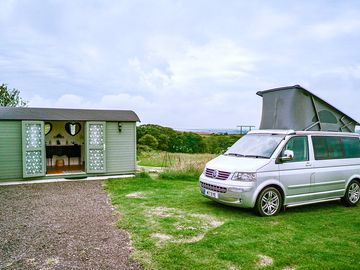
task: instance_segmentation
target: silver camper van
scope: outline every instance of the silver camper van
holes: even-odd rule
[[[259,130],[250,132],[239,140],[222,155],[208,162],[200,178],[199,184],[200,190],[203,196],[224,204],[247,208],[253,208],[262,216],[272,216],[276,214],[284,207],[288,207],[340,199],[347,206],[356,206],[360,199],[360,135],[354,132],[357,122],[303,88],[299,86],[293,86],[257,92],[264,98],[263,109],[263,116]]]

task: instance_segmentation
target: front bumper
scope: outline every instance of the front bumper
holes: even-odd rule
[[[249,182],[240,182],[228,180],[218,180],[209,178],[202,174],[199,180],[199,186],[201,194],[209,199],[225,204],[245,208],[253,208],[255,204],[253,200],[253,193],[255,189],[255,183]]]

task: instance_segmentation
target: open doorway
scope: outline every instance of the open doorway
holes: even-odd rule
[[[46,164],[47,172],[48,175],[57,174],[81,174],[85,172],[84,143],[84,128],[85,122],[79,121],[46,121],[44,125],[45,131]]]

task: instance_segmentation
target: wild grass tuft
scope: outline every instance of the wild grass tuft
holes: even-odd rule
[[[159,178],[163,179],[174,180],[184,180],[189,181],[198,180],[198,179],[204,168],[206,163],[210,159],[214,157],[213,155],[205,154],[200,155],[188,154],[172,154],[169,159],[170,163],[165,170],[165,171],[159,174]]]
[[[203,170],[207,162],[216,156],[212,154],[189,154],[179,153],[157,152],[152,151],[141,155],[139,164],[145,166],[163,167],[164,171],[159,174],[159,179],[175,180],[196,181],[199,177]]]
[[[159,179],[175,180],[194,181],[194,180],[197,181],[201,173],[197,170],[191,169],[188,169],[184,170],[167,170],[159,174]]]
[[[178,170],[189,166],[194,167],[201,171],[206,163],[217,155],[212,154],[195,154],[175,153],[163,152],[151,151],[149,152],[145,152],[138,156],[139,161],[139,165],[144,166],[161,167],[165,167]]]
[[[136,178],[146,179],[147,178],[151,178],[151,176],[146,172],[140,172],[136,174]]]

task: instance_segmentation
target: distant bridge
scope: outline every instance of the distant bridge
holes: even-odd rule
[[[249,125],[239,125],[237,126],[240,130],[240,134],[245,134],[252,130],[253,129],[255,129],[255,126]]]

